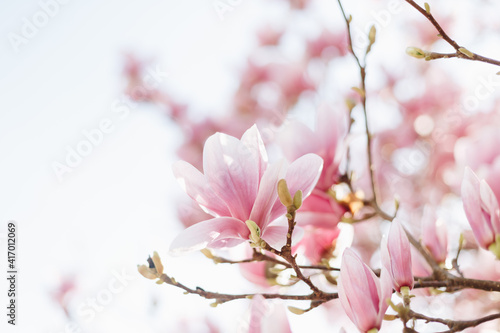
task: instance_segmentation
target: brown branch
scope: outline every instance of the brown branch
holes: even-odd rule
[[[451,290],[458,290],[467,288],[480,290],[492,292],[500,292],[500,282],[488,280],[482,280],[465,278],[457,277],[448,277],[447,279],[439,280],[424,280],[416,278],[416,282],[413,288],[420,288],[435,287],[433,288],[445,287]]]
[[[223,258],[224,257],[212,256],[211,258],[216,264],[220,263],[227,264],[236,264],[256,262],[265,261],[281,265],[287,268],[292,268],[292,265],[289,263],[272,257],[263,253],[259,252],[254,249],[254,252],[252,258],[245,259],[241,260],[234,260]],[[335,267],[330,267],[322,265],[297,265],[301,269],[312,269],[328,271],[340,271],[340,269]]]
[[[294,257],[292,254],[292,237],[295,225],[296,225],[295,218],[296,212],[296,208],[292,205],[287,208],[288,230],[286,243],[279,251],[271,247],[266,243],[263,249],[275,254],[283,258],[290,264],[291,268],[295,271],[297,278],[301,280],[308,285],[313,292],[313,294],[317,296],[321,296],[324,292],[314,285],[310,279],[310,278],[305,276],[296,262],[296,254]]]
[[[354,51],[353,47],[351,30],[350,23],[351,18],[347,17],[340,0],[338,0],[338,3],[345,21],[346,22],[348,37],[350,51],[354,58],[356,62],[360,72],[361,94],[360,93],[362,107],[364,116],[365,126],[365,131],[367,138],[367,146],[368,166],[370,177],[371,184],[371,188],[373,195],[373,200],[376,205],[376,198],[374,178],[373,171],[373,160],[371,150],[371,141],[372,137],[369,129],[368,122],[368,118],[366,104],[366,58],[365,61],[365,65],[362,65],[359,58]],[[368,48],[365,56],[365,58],[369,51]],[[369,46],[371,49],[372,41]]]
[[[441,333],[448,333],[461,331],[467,328],[474,327],[486,322],[500,318],[500,313],[490,315],[480,318],[474,320],[460,321],[450,320],[438,318],[429,317],[411,310],[408,313],[409,318],[413,319],[424,320],[428,323],[429,322],[433,322],[440,323],[446,325],[449,329],[448,331],[438,332]]]
[[[221,304],[230,301],[240,299],[249,299],[256,295],[251,293],[245,294],[228,294],[206,291],[198,286],[194,289],[190,288],[163,273],[159,278],[160,281],[184,290],[187,294],[195,294],[207,299],[215,299],[218,304]],[[325,293],[323,292],[319,295],[314,293],[307,295],[297,295],[275,294],[261,294],[264,298],[269,299],[300,300],[323,303],[338,298],[338,293]]]
[[[446,58],[457,58],[470,60],[483,62],[495,65],[500,67],[500,61],[482,56],[473,52],[467,50],[461,46],[447,34],[431,13],[430,10],[428,11],[420,6],[413,0],[404,0],[408,3],[423,15],[435,27],[441,37],[456,50],[456,53],[449,53],[447,54],[431,52],[426,52],[425,60],[430,60]],[[461,52],[465,49],[465,53]]]

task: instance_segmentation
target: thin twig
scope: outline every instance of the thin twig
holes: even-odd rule
[[[195,289],[190,288],[170,277],[165,274],[162,274],[159,279],[163,282],[181,289],[190,294],[195,294],[207,299],[215,299],[219,305],[220,304],[230,301],[240,299],[249,299],[256,295],[251,293],[245,294],[228,294],[206,291],[202,288],[198,287]],[[274,294],[261,294],[264,298],[271,299],[300,300],[320,302],[324,303],[330,300],[338,298],[338,293],[325,293],[323,292],[319,295],[314,294],[304,295],[296,295]]]
[[[456,53],[450,53],[446,54],[440,53],[430,52],[426,54],[426,60],[431,60],[445,58],[458,58],[482,62],[500,66],[500,61],[482,56],[473,52],[469,51],[460,45],[447,34],[431,13],[430,10],[428,11],[420,6],[413,0],[404,0],[408,3],[418,11],[429,20],[439,33],[440,38],[441,37],[450,45],[456,50]],[[465,53],[462,51],[465,50]]]
[[[449,327],[449,331],[438,332],[441,333],[446,333],[457,332],[465,329],[470,327],[474,327],[486,322],[500,318],[500,313],[490,315],[480,318],[474,320],[460,321],[450,320],[438,318],[429,317],[419,313],[410,310],[408,314],[410,318],[424,320],[427,322],[434,322],[443,324]]]

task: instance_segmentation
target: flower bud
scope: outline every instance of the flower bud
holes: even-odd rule
[[[411,247],[407,236],[403,228],[398,220],[394,219],[391,226],[386,245],[385,243],[382,249],[382,258],[384,266],[388,271],[392,279],[394,289],[399,292],[401,292],[401,288],[406,287],[412,290],[414,282],[412,271]]]
[[[293,205],[297,211],[302,205],[302,192],[303,191],[299,190],[294,194],[293,201]]]
[[[293,201],[290,193],[285,179],[280,179],[278,183],[278,195],[281,202],[285,207],[290,207],[293,203]]]
[[[407,47],[406,52],[407,54],[411,56],[419,59],[424,58],[427,56],[427,53],[419,48],[415,47]]]
[[[466,215],[475,237],[478,245],[493,252],[499,259],[500,257],[500,227],[500,214],[499,203],[490,187],[484,180],[480,180],[470,168],[466,168],[461,190],[463,204]]]

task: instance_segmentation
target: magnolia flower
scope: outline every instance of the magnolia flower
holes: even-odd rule
[[[422,218],[422,242],[425,246],[430,252],[435,260],[439,263],[444,263],[446,260],[448,252],[448,237],[447,232],[446,225],[442,219],[436,219],[435,211],[429,206],[425,206]]]
[[[316,128],[314,132],[303,123],[296,121],[288,123],[278,137],[278,141],[286,157],[290,160],[294,160],[303,155],[309,153],[315,153],[322,157],[324,161],[324,167],[316,188],[320,190],[325,191],[335,184],[339,176],[339,167],[340,161],[345,150],[343,142],[347,133],[348,121],[345,114],[326,107],[318,109]]]
[[[387,299],[390,299],[392,293],[391,280],[387,270],[383,268],[379,279],[373,272],[352,250],[348,248],[344,251],[338,284],[338,292],[341,303],[347,315],[360,331],[366,332],[379,330],[382,324],[383,318],[388,307]]]
[[[491,251],[500,259],[500,213],[499,204],[493,192],[489,186],[484,180],[480,180],[472,170],[468,166],[465,170],[464,178],[461,191],[464,208],[466,215],[478,244],[482,247]]]
[[[412,261],[410,244],[407,236],[403,228],[398,220],[394,219],[391,225],[386,245],[382,247],[382,258],[383,264],[391,276],[394,289],[401,293],[401,287],[407,287],[412,290],[414,282],[412,271]]]
[[[337,183],[340,175],[339,166],[341,158],[344,153],[343,144],[347,131],[348,123],[345,115],[340,112],[324,107],[319,109],[317,117],[316,129],[313,131],[301,122],[295,121],[288,123],[278,137],[278,141],[286,157],[292,161],[306,154],[313,153],[322,157],[324,161],[324,167],[316,187],[297,213],[297,222],[300,227],[312,227],[321,232],[323,231],[331,235],[333,231],[338,231],[337,225],[346,211],[346,207],[342,205],[332,196],[331,187]]]
[[[278,201],[277,185],[279,180],[285,178],[291,193],[301,190],[304,198],[308,196],[316,184],[322,169],[322,159],[313,153],[303,156],[287,166],[283,160],[268,166],[266,151],[257,127],[255,125],[244,133],[240,140],[226,134],[216,133],[207,139],[203,152],[203,164],[204,174],[188,163],[181,160],[174,165],[174,174],[188,195],[193,199],[208,213],[215,217],[195,224],[183,231],[172,243],[170,251],[177,253],[212,248],[232,247],[251,239],[253,243],[258,243],[261,238],[272,246],[284,245],[288,227],[279,225],[275,221],[286,213],[286,208]]]

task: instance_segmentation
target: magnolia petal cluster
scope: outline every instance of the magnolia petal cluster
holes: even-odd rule
[[[407,287],[412,290],[414,283],[412,268],[412,264],[411,247],[407,236],[403,228],[398,219],[394,219],[391,225],[386,246],[382,246],[382,258],[383,264],[391,276],[394,289],[401,293],[401,287]]]
[[[305,199],[316,185],[322,170],[323,160],[313,153],[302,156],[289,165],[283,160],[270,165],[267,160],[267,153],[257,127],[254,125],[244,133],[240,140],[226,134],[216,133],[207,139],[203,152],[203,173],[187,162],[181,161],[174,164],[174,174],[186,193],[214,218],[202,221],[184,230],[172,243],[171,248],[172,253],[179,253],[200,250],[204,248],[215,248],[232,247],[250,239],[254,242],[258,242],[260,237],[272,246],[283,245],[288,227],[275,222],[278,218],[286,213],[286,209],[278,199],[277,186],[279,180],[285,178],[291,193],[301,190]],[[251,231],[248,226],[252,226]]]
[[[386,269],[382,269],[380,279],[373,272],[352,250],[348,248],[344,251],[338,284],[338,292],[341,303],[344,310],[348,316],[361,332],[367,332],[374,329],[380,329],[386,311],[388,307],[387,300],[391,298],[392,292],[391,279]]]
[[[461,191],[464,208],[466,215],[478,244],[482,247],[491,251],[500,259],[500,211],[498,201],[490,187],[484,180],[480,180],[474,172],[470,168],[466,168],[462,185]]]

